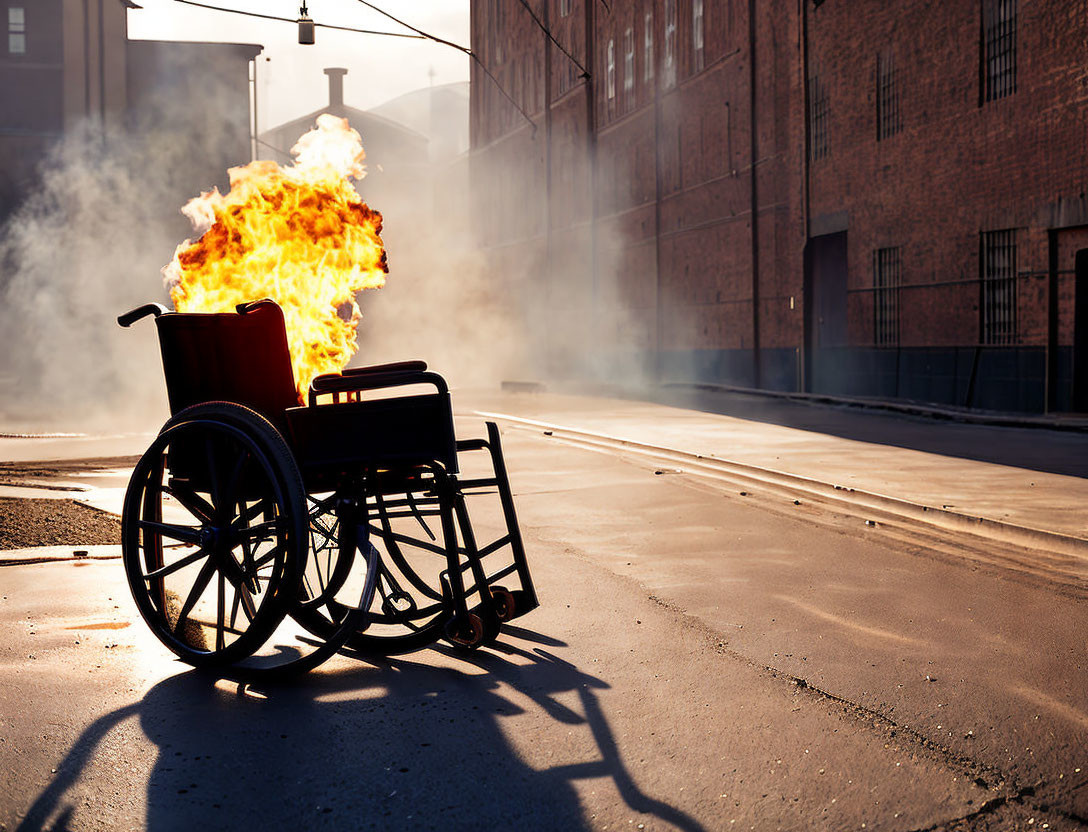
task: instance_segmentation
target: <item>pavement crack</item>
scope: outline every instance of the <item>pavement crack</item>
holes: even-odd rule
[[[1026,799],[1035,796],[1036,788],[1028,786],[1015,793],[1008,795],[1000,795],[986,801],[976,810],[956,817],[940,821],[930,826],[913,829],[909,832],[934,832],[955,827],[959,825],[966,825],[969,829],[972,822],[985,816],[994,814],[1001,808],[1011,805],[1021,806],[1036,815],[1051,815],[1084,826],[1088,826],[1088,818],[1045,802]]]
[[[752,658],[729,647],[712,629],[673,603],[651,594],[648,599],[661,607],[684,618],[705,631],[712,640],[712,648],[716,652],[768,673],[771,677],[785,681],[802,693],[818,701],[826,701],[841,706],[844,713],[868,731],[879,730],[902,743],[914,746],[939,764],[976,784],[979,788],[1000,793],[986,802],[984,806],[996,800],[1006,801],[1035,793],[1035,787],[1023,786],[998,768],[954,751],[932,740],[920,732],[901,723],[884,713],[824,689],[803,678]]]
[[[1019,802],[1016,795],[1010,796],[1001,795],[985,801],[978,809],[960,816],[940,821],[932,825],[913,829],[909,832],[934,832],[948,827],[955,824],[968,824],[981,817],[992,814],[1002,807],[1011,802]]]

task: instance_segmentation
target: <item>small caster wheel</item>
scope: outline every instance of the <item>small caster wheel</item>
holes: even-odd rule
[[[494,586],[490,588],[496,617],[502,622],[508,622],[517,616],[517,605],[515,597],[506,587]]]
[[[470,613],[463,619],[453,619],[446,624],[445,631],[446,637],[455,647],[472,650],[480,646],[484,640],[484,626],[480,617],[474,613]]]

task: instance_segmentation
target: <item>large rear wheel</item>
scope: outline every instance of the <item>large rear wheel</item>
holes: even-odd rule
[[[198,667],[232,664],[249,657],[263,645],[284,618],[295,598],[307,553],[305,500],[297,468],[283,440],[269,423],[251,410],[227,402],[187,408],[169,421],[136,466],[126,495],[122,525],[123,562],[137,608],[155,635],[181,659]]]

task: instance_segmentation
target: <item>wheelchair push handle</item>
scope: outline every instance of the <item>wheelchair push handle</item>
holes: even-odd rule
[[[127,328],[137,321],[149,315],[153,315],[157,317],[170,311],[164,305],[157,303],[150,303],[139,307],[119,316],[117,319],[119,326]]]

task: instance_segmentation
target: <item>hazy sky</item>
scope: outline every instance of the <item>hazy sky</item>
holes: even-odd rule
[[[328,81],[322,70],[330,65],[348,68],[344,89],[345,104],[364,109],[431,83],[440,84],[469,80],[469,58],[452,49],[429,41],[384,37],[317,28],[315,46],[298,45],[295,24],[195,8],[172,0],[137,0],[143,8],[128,12],[129,37],[135,39],[215,41],[255,43],[266,47],[258,59],[258,114],[260,131],[315,110],[327,102]],[[464,46],[469,46],[469,0],[375,0],[374,4],[421,29]],[[355,0],[308,0],[308,12],[315,22],[386,31],[408,31]],[[211,5],[293,18],[298,16],[299,3],[292,0],[199,0]]]

